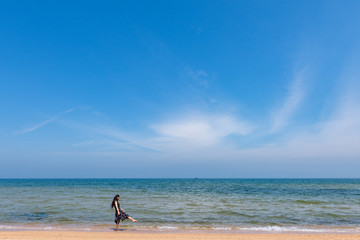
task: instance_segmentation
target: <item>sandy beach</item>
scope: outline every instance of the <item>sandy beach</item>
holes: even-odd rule
[[[65,239],[69,240],[98,239],[113,239],[152,240],[173,240],[193,240],[197,239],[210,240],[214,239],[219,240],[225,239],[228,240],[234,239],[249,240],[320,240],[360,240],[360,234],[230,234],[208,233],[210,232],[202,233],[145,233],[123,232],[96,232],[74,231],[2,231],[0,234],[0,239],[35,240],[56,240]]]

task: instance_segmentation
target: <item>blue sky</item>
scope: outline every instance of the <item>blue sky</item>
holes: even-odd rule
[[[360,1],[84,1],[1,1],[0,6],[0,165],[0,177],[360,177],[360,27]]]

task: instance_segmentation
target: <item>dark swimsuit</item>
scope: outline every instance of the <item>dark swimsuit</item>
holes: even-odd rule
[[[121,211],[120,204],[118,201],[117,205],[118,203],[118,209],[120,214],[118,216],[117,211],[115,206],[115,218],[114,222],[116,223],[120,221],[120,220],[123,221],[124,221],[124,220],[129,218],[129,215],[123,211]]]

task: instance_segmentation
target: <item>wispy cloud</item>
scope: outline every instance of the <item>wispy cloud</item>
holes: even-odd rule
[[[185,90],[184,95],[188,96],[194,99],[194,101],[198,104],[210,105],[219,104],[218,92],[217,85],[217,78],[215,73],[202,69],[195,69],[188,66],[181,72],[180,76],[182,80],[183,86]]]
[[[32,127],[19,131],[16,133],[22,134],[31,132],[36,130],[42,127],[51,122],[55,121],[57,118],[58,117],[53,117],[51,118],[46,120]]]
[[[306,163],[313,162],[335,162],[339,164],[343,161],[358,161],[360,154],[359,141],[360,143],[360,107],[360,98],[355,89],[360,89],[355,85],[351,85],[348,90],[344,90],[333,108],[333,112],[328,119],[305,126],[299,128],[299,130],[286,133],[280,138],[274,139],[266,144],[260,145],[255,148],[240,149],[218,146],[215,151],[208,149],[207,153],[197,152],[198,156],[211,160],[220,158],[236,161],[240,159],[252,159],[258,161],[267,161],[272,163],[280,161],[290,163],[293,161]]]
[[[72,146],[77,147],[84,147],[91,146],[97,143],[93,140],[87,140],[89,141],[84,141],[72,144]]]
[[[72,146],[81,149],[85,149],[89,152],[100,152],[104,153],[111,152],[113,153],[118,152],[118,153],[125,152],[156,152],[156,150],[142,146],[138,144],[133,143],[122,140],[115,140],[104,137],[99,137],[96,141],[92,140],[86,141],[81,142],[72,144]]]
[[[103,153],[108,152],[118,152],[116,153],[125,152],[157,152],[157,150],[152,148],[149,144],[146,144],[146,140],[142,137],[134,138],[134,133],[130,133],[118,127],[109,125],[99,124],[86,124],[79,122],[68,122],[66,125],[78,131],[85,132],[94,139],[88,140],[72,144],[72,147],[87,149],[87,151],[94,153],[98,151]]]
[[[272,116],[272,125],[270,131],[272,133],[278,132],[280,131],[289,124],[289,121],[296,111],[305,97],[304,74],[304,70],[296,75],[294,80],[290,86],[288,92],[288,94],[283,104],[280,108],[273,111]]]
[[[18,134],[23,134],[27,133],[32,132],[39,129],[44,126],[58,119],[61,115],[70,113],[74,111],[74,108],[70,108],[70,109],[64,111],[48,119],[41,122],[40,123],[28,128],[18,131],[14,132]]]
[[[208,87],[208,80],[207,82],[206,77],[208,77],[208,73],[203,70],[194,70],[191,68],[187,68],[186,71],[189,77],[197,84],[201,86]]]
[[[69,113],[74,111],[74,108],[70,108],[70,109],[64,111],[63,113]]]
[[[194,70],[194,69],[190,67],[186,67],[183,72],[182,75],[185,81],[185,83],[190,89],[194,90],[199,88],[203,88],[205,89],[209,87],[209,80],[213,79],[212,78],[212,77],[209,73],[204,70],[200,69],[198,70]]]
[[[278,143],[272,146],[265,146],[251,153],[255,156],[260,153],[279,159],[287,161],[294,158],[300,159],[304,162],[309,161],[320,161],[322,160],[331,161],[331,159],[335,159],[340,162],[343,160],[356,159],[360,158],[360,150],[359,146],[360,138],[360,111],[358,107],[360,102],[353,99],[340,103],[332,116],[327,120],[321,123],[317,123],[302,130],[286,136],[286,141]]]

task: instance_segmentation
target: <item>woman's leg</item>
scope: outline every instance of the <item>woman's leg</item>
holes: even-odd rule
[[[118,231],[119,221],[117,221],[116,224],[116,230],[114,231]]]
[[[136,222],[138,221],[129,216],[128,219],[132,221],[132,222]]]

